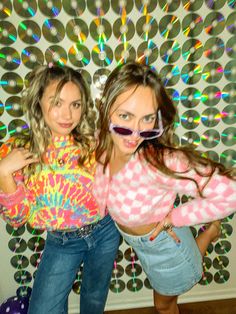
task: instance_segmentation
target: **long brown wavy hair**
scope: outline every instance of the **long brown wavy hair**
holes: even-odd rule
[[[112,107],[118,96],[131,88],[135,87],[134,91],[140,86],[150,87],[153,90],[158,108],[161,112],[164,129],[163,134],[158,138],[150,140],[144,140],[138,148],[136,152],[142,155],[149,163],[163,173],[170,176],[180,179],[186,179],[194,181],[197,186],[200,195],[202,195],[197,183],[190,177],[181,176],[169,168],[166,164],[165,160],[167,155],[171,154],[177,151],[181,151],[187,158],[189,167],[193,169],[199,174],[210,178],[217,167],[220,174],[233,178],[235,175],[232,170],[226,168],[221,164],[202,156],[200,152],[193,150],[193,147],[182,147],[175,144],[173,138],[175,127],[175,119],[177,116],[177,111],[173,103],[167,93],[156,71],[148,66],[134,61],[130,61],[123,65],[117,67],[111,72],[106,82],[101,100],[97,104],[99,112],[99,118],[98,122],[99,136],[98,146],[96,152],[96,159],[100,163],[105,152],[105,159],[102,163],[105,169],[111,158],[111,154],[113,149],[113,145],[109,130],[110,115]],[[207,174],[202,173],[199,166],[207,166],[209,170]],[[158,116],[157,116],[154,128],[158,127]],[[143,99],[143,104],[145,107],[145,99]]]

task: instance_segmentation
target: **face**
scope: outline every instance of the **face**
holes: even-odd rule
[[[54,81],[48,85],[44,92],[43,96],[41,100],[41,107],[43,115],[45,122],[50,129],[53,136],[62,136],[69,135],[74,128],[79,124],[81,116],[81,95],[79,87],[72,82],[69,82],[64,85],[60,93],[59,99],[57,104],[53,105],[54,100],[58,83],[57,81]]]
[[[139,86],[136,90],[133,87],[119,96],[117,98],[115,102],[112,106],[111,111],[110,121],[114,124],[132,129],[138,131],[148,130],[153,129],[155,124],[157,111],[157,105],[155,99],[154,93],[150,87]],[[114,147],[114,152],[119,156],[124,156],[128,157],[132,155],[143,141],[144,139],[142,138],[136,133],[126,136],[121,136],[113,132],[110,132],[113,141]]]

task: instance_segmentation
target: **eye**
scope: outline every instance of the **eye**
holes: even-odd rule
[[[78,109],[81,107],[81,102],[76,102],[72,104],[73,108]]]
[[[155,121],[156,117],[156,115],[147,115],[149,116],[145,116],[143,119],[143,122],[146,123],[153,123]]]
[[[129,114],[124,113],[120,113],[119,116],[119,118],[125,121],[129,120],[130,117]]]

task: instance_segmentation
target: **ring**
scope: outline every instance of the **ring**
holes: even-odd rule
[[[165,222],[163,225],[163,230],[166,231],[172,231],[173,225],[171,223]]]

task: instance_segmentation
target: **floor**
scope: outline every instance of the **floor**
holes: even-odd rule
[[[220,300],[214,301],[202,302],[192,303],[180,304],[179,306],[180,310],[180,314],[236,314],[236,298],[234,299]],[[157,314],[157,313],[154,308],[144,308],[140,309],[132,309],[116,311],[106,311],[105,314]]]

